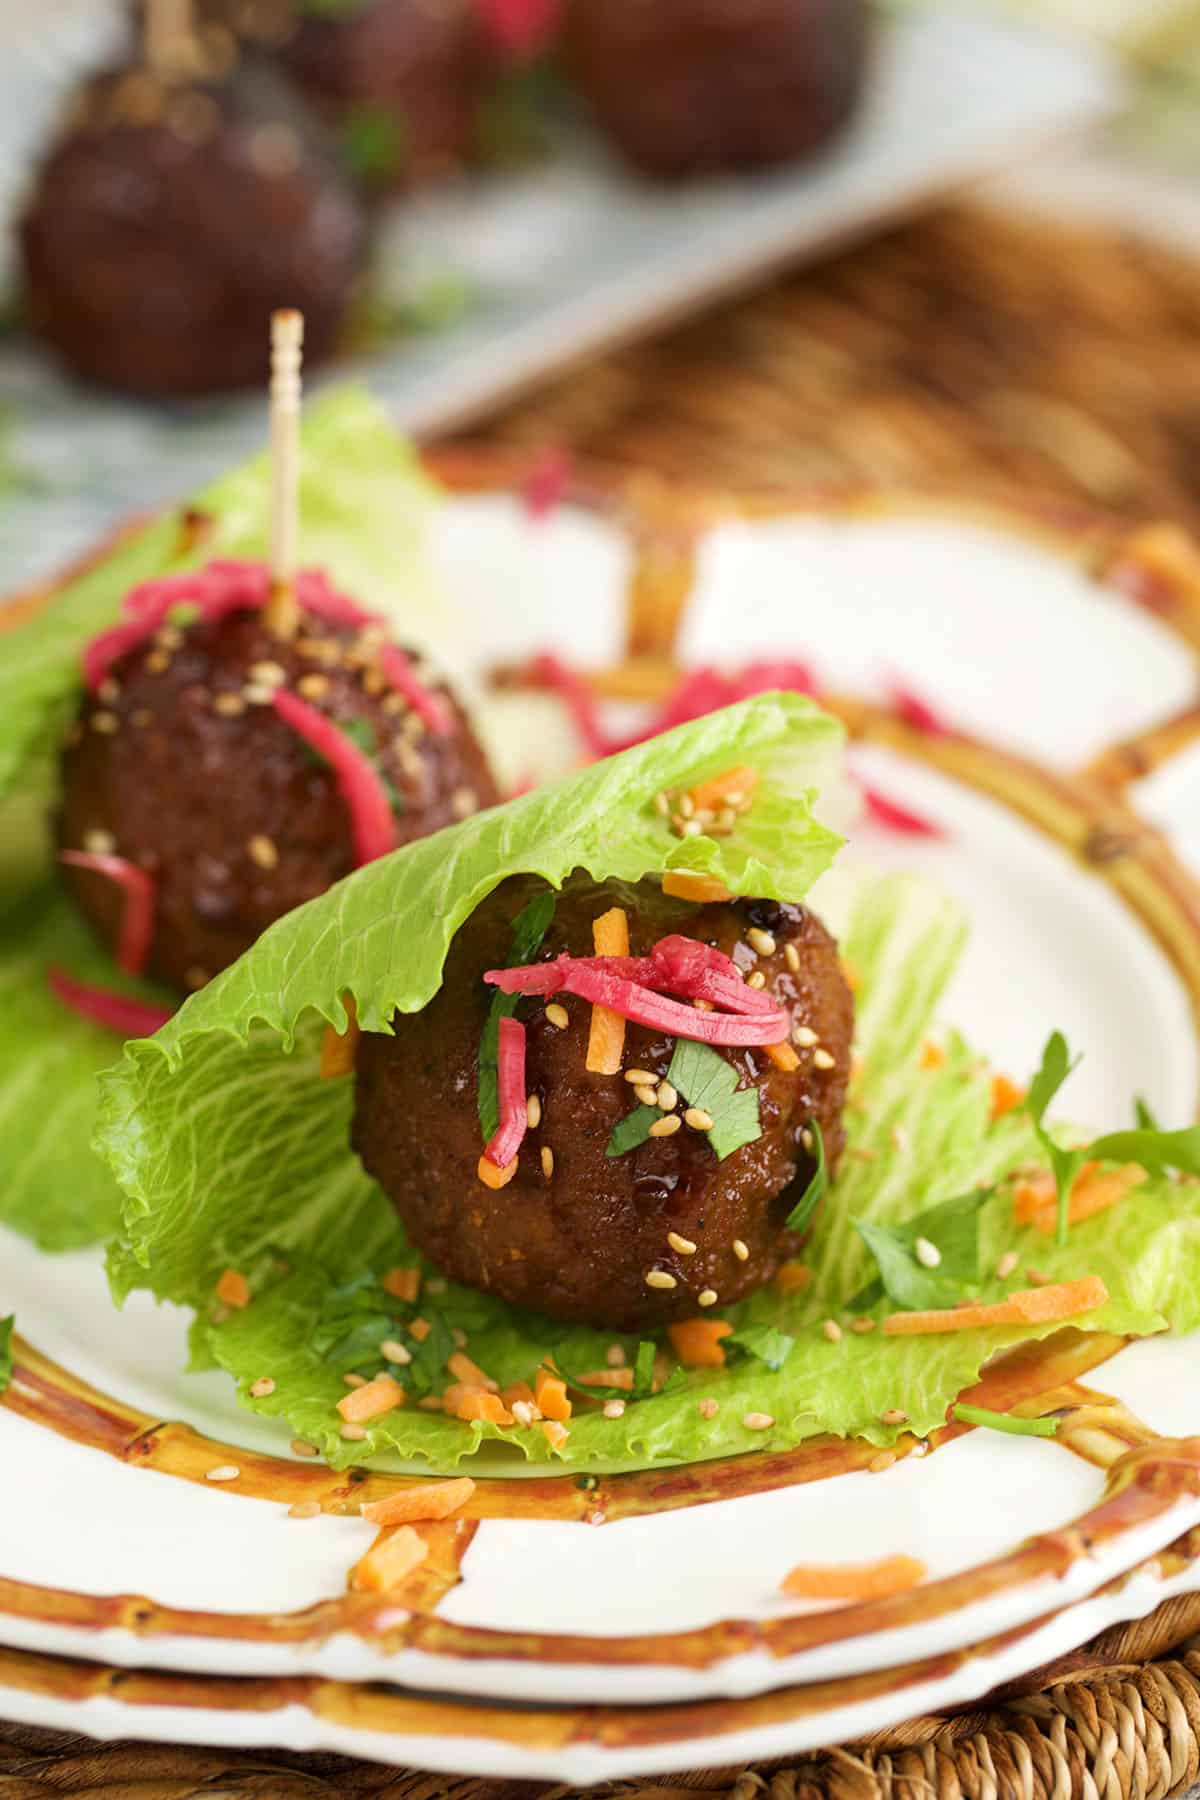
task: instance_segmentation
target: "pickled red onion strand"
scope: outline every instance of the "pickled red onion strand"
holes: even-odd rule
[[[372,613],[344,594],[332,588],[323,570],[306,568],[298,573],[296,584],[297,600],[301,608],[329,622],[363,626],[379,623],[379,615]]]
[[[67,850],[59,853],[59,862],[106,876],[123,888],[124,900],[116,956],[118,967],[135,976],[145,970],[154,930],[157,899],[156,883],[148,873],[127,859],[113,854]]]
[[[528,1125],[526,1085],[526,1031],[524,1025],[512,1018],[501,1018],[499,1025],[498,1056],[498,1103],[499,1125],[484,1151],[484,1158],[499,1168],[507,1168],[520,1149]]]
[[[553,652],[542,652],[533,658],[528,666],[527,677],[531,684],[555,692],[563,702],[587,751],[593,758],[603,758],[626,746],[611,739],[603,728],[595,699],[584,680]]]
[[[637,746],[678,725],[691,722],[731,703],[732,687],[726,677],[710,665],[701,665],[683,678],[648,724],[632,735],[610,744],[609,753]]]
[[[574,966],[587,966],[601,969],[644,986],[652,986],[656,980],[658,972],[651,958],[617,957],[572,958],[564,954],[553,961],[487,971],[483,977],[486,982],[509,994],[547,995],[560,991],[564,984],[567,969]]]
[[[61,968],[51,967],[47,973],[47,985],[60,1001],[79,1016],[114,1031],[123,1038],[149,1037],[173,1017],[172,1010],[116,993],[110,990],[78,981]]]
[[[273,691],[271,704],[279,717],[330,766],[340,793],[350,812],[356,866],[362,866],[391,851],[396,845],[396,828],[389,797],[380,775],[367,755],[323,713],[283,687]]]
[[[145,642],[158,629],[161,619],[135,620],[122,622],[98,634],[85,645],[82,658],[83,675],[87,690],[96,693],[113,663]],[[162,614],[164,619],[169,606],[164,603]]]
[[[946,834],[941,826],[893,801],[874,787],[859,781],[860,786],[870,817],[883,827],[903,835],[931,838],[943,838]]]
[[[927,735],[941,737],[950,736],[952,729],[948,723],[923,697],[901,680],[894,678],[889,682],[890,701],[892,709],[898,716],[915,729]]]
[[[779,1010],[767,992],[747,987],[732,960],[708,946],[694,945],[703,955],[693,960],[670,948],[660,956],[663,945],[694,944],[693,940],[668,937],[655,946],[649,957],[560,957],[554,961],[487,971],[483,979],[508,994],[550,995],[567,986],[570,969],[589,969],[633,983],[654,992],[665,992],[686,1000],[703,999],[738,1015],[774,1014]]]
[[[561,0],[475,0],[476,8],[486,29],[499,49],[512,56],[528,60],[550,45],[556,33],[561,9]]]
[[[581,998],[621,1014],[630,1021],[680,1037],[725,1046],[765,1046],[786,1041],[790,1034],[790,1016],[782,1009],[750,1016],[695,1010],[635,983],[577,963],[567,970],[563,989]]]
[[[406,653],[396,645],[389,644],[382,649],[379,656],[380,668],[393,689],[400,694],[435,736],[449,736],[453,729],[453,722],[449,709],[439,696],[430,691],[418,678]]]
[[[815,699],[819,694],[819,686],[812,668],[807,662],[795,658],[759,659],[745,665],[734,678],[731,700],[736,701],[772,691],[798,692]]]

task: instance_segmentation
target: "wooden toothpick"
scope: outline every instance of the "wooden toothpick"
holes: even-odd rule
[[[290,637],[296,629],[298,617],[294,588],[298,550],[299,421],[300,417],[303,317],[297,310],[289,309],[274,312],[271,324],[270,448],[272,472],[270,557],[271,595],[265,613],[266,625],[279,636]]]
[[[175,80],[190,67],[193,26],[192,0],[144,0],[144,43],[145,61],[151,71],[164,81]]]

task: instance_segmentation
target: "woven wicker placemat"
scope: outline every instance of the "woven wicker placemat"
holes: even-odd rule
[[[986,496],[1032,489],[1067,506],[1080,500],[1134,520],[1173,518],[1200,532],[1200,266],[1129,235],[958,207],[903,228],[658,338],[595,362],[497,416],[470,441],[512,447],[566,445],[581,456],[717,486],[791,488],[856,480]],[[974,1712],[916,1720],[879,1740],[756,1771],[727,1770],[620,1784],[601,1794],[665,1800],[701,1792],[744,1800],[976,1800],[1157,1800],[1187,1791],[1200,1778],[1200,1652],[1186,1646],[1200,1628],[1200,1597],[1170,1601],[1148,1620],[1119,1628]],[[0,1800],[39,1800],[63,1794],[118,1800],[327,1800],[332,1796],[401,1800],[565,1800],[569,1791],[549,1784],[452,1780],[328,1757],[112,1743],[0,1724]]]

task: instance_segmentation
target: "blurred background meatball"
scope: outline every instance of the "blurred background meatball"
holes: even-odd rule
[[[685,1125],[617,1157],[605,1155],[613,1129],[638,1102],[624,1077],[590,1074],[585,1067],[591,1006],[576,998],[554,995],[569,1023],[539,999],[523,999],[517,1012],[527,1031],[527,1088],[536,1122],[521,1145],[517,1175],[497,1192],[479,1182],[478,1049],[490,998],[481,975],[508,960],[513,918],[542,883],[506,881],[461,929],[450,951],[440,992],[420,1015],[394,1017],[395,1036],[364,1035],[360,1043],[353,1141],[365,1165],[390,1195],[413,1241],[450,1277],[562,1319],[615,1329],[652,1328],[740,1298],[766,1282],[790,1248],[783,1224],[815,1169],[807,1128],[819,1122],[831,1165],[840,1155],[854,1006],[831,938],[814,915],[799,907],[749,901],[701,907],[664,896],[657,882],[596,884],[579,874],[564,887],[539,957],[593,954],[592,921],[616,904],[627,911],[632,954],[646,954],[662,936],[679,932],[725,951],[792,1015],[799,1068],[782,1072],[759,1050],[722,1050],[741,1082],[758,1089],[762,1137],[719,1162],[704,1133]],[[665,1078],[675,1040],[632,1023],[627,1027],[623,1067]],[[651,1269],[671,1278],[670,1285],[648,1285]]]

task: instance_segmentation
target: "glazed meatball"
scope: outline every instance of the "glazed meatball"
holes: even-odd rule
[[[866,0],[584,0],[570,0],[565,33],[565,64],[603,130],[632,162],[651,176],[669,178],[707,171],[745,169],[790,160],[816,150],[849,118],[862,85],[869,18]]]
[[[304,313],[306,362],[311,366],[331,355],[365,260],[368,230],[359,200],[274,78],[244,65],[230,80],[185,85],[164,83],[144,68],[105,73],[84,85],[37,178],[19,226],[26,306],[31,326],[73,372],[100,385],[151,395],[188,396],[241,388],[263,381],[269,317],[281,305]]]
[[[498,800],[486,759],[461,710],[443,688],[434,689],[451,712],[452,731],[436,736],[381,677],[359,630],[305,617],[294,639],[280,640],[258,612],[242,611],[216,622],[163,628],[153,643],[127,653],[83,704],[63,757],[63,799],[58,824],[59,848],[115,854],[145,869],[156,882],[155,926],[148,971],[179,989],[194,990],[238,957],[271,922],[352,871],[355,862],[350,815],[332,772],[270,705],[273,687],[284,684],[340,725],[368,753],[391,787],[398,845],[420,837]],[[84,913],[105,943],[116,943],[122,908],[121,888],[96,871],[64,866],[63,873]]]
[[[690,936],[728,953],[747,974],[762,973],[766,989],[799,1027],[799,1068],[785,1074],[759,1050],[721,1050],[741,1081],[758,1089],[762,1137],[719,1162],[704,1133],[686,1126],[614,1158],[605,1154],[613,1128],[638,1103],[629,1081],[585,1070],[591,1006],[559,993],[569,1021],[561,1030],[543,1000],[524,998],[517,1011],[527,1033],[527,1090],[541,1119],[523,1141],[516,1176],[497,1192],[478,1181],[477,1054],[491,995],[480,976],[508,960],[513,917],[542,884],[523,879],[505,882],[462,928],[451,947],[440,992],[421,1015],[394,1017],[394,1036],[365,1033],[359,1044],[353,1141],[360,1157],[391,1198],[411,1238],[448,1276],[555,1317],[609,1329],[638,1330],[697,1315],[701,1305],[734,1302],[765,1283],[795,1246],[783,1227],[815,1169],[805,1129],[819,1122],[831,1166],[840,1156],[854,1007],[830,934],[801,907],[751,901],[699,906],[664,896],[656,881],[628,887],[575,875],[561,893],[539,957],[593,954],[592,923],[614,904],[627,910],[632,954],[643,954],[668,933]],[[629,1024],[623,1066],[666,1077],[674,1041],[656,1030]],[[649,1270],[667,1273],[675,1286],[648,1286]]]

